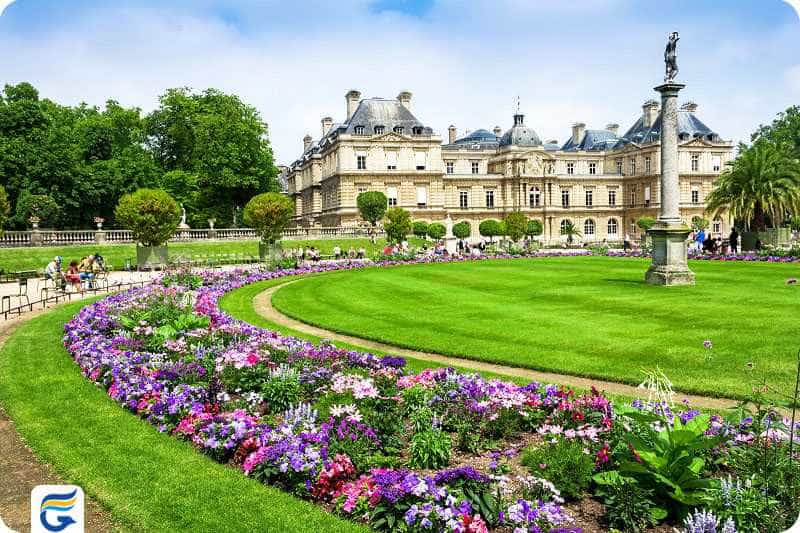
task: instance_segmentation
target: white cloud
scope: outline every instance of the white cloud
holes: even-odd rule
[[[2,16],[6,8],[14,2],[16,0],[0,0],[0,16]]]

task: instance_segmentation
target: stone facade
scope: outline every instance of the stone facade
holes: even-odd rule
[[[525,125],[523,114],[514,114],[512,127],[501,135],[500,128],[476,130],[458,139],[455,127],[450,127],[445,141],[411,114],[411,94],[403,91],[396,99],[364,98],[356,90],[346,93],[347,113],[344,121],[336,124],[328,117],[322,119],[320,140],[304,139],[304,154],[285,173],[288,193],[296,200],[296,226],[349,226],[363,224],[355,204],[358,193],[375,189],[387,195],[389,203],[409,210],[414,220],[443,222],[448,212],[455,222],[468,221],[476,238],[481,220],[500,219],[515,209],[544,223],[543,242],[561,242],[561,228],[567,219],[577,226],[586,241],[620,241],[627,232],[633,240],[643,237],[635,222],[642,216],[658,217],[660,197],[660,111],[658,102],[646,101],[641,115],[626,133],[620,136],[615,123],[594,131],[581,123],[575,124],[565,144],[540,140],[533,129]],[[695,216],[711,218],[704,210],[705,200],[722,169],[732,157],[733,143],[723,140],[696,117],[696,104],[689,102],[678,110],[678,163],[680,194],[680,219],[688,225]],[[726,235],[730,228],[728,218],[712,221],[712,235]]]

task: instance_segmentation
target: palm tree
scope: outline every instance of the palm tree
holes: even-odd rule
[[[566,220],[561,228],[561,234],[567,236],[567,240],[569,244],[573,244],[573,237],[581,237],[582,235],[581,233],[571,220]]]
[[[787,152],[778,146],[764,139],[759,139],[749,147],[743,144],[739,146],[740,154],[719,177],[715,188],[707,198],[707,209],[714,212],[715,217],[726,211],[735,219],[744,221],[748,228],[752,225],[756,231],[764,231],[767,227],[768,221],[774,228],[782,223],[787,212],[790,216],[800,213],[800,163]]]

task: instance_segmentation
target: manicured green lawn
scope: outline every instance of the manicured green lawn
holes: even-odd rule
[[[642,282],[649,261],[598,257],[583,257],[420,265],[334,273],[300,280],[281,289],[273,296],[273,305],[288,315],[327,329],[400,346],[518,366],[587,376],[637,384],[643,379],[642,370],[660,367],[681,391],[741,398],[751,391],[754,378],[763,378],[787,390],[793,385],[800,328],[797,321],[800,286],[785,284],[787,278],[800,275],[800,264],[691,262],[697,277],[696,287],[651,287]],[[714,344],[710,351],[702,346],[707,338]],[[754,362],[754,371],[747,371],[747,362]]]
[[[100,253],[108,264],[112,264],[117,269],[121,269],[127,259],[136,264],[136,253],[134,244],[125,245],[40,247],[10,248],[0,248],[0,268],[7,272],[26,270],[42,270],[57,255],[62,255],[67,265],[72,258],[78,260],[91,254]],[[200,241],[169,244],[170,254],[173,259],[181,256],[190,258],[195,255],[240,253],[258,256],[258,245],[256,240],[232,241]],[[324,255],[330,255],[337,243],[345,253],[352,246],[357,250],[363,245],[369,255],[379,252],[385,245],[385,240],[380,239],[374,244],[368,239],[341,239],[333,240],[283,241],[283,248],[316,247]],[[418,245],[422,242],[418,239],[409,239],[412,245]]]
[[[364,529],[328,514],[320,508],[245,477],[237,470],[213,462],[185,443],[157,431],[110,400],[105,393],[84,378],[61,344],[63,325],[85,302],[69,305],[23,325],[8,341],[0,352],[0,402],[26,441],[41,459],[51,464],[65,480],[82,486],[87,494],[109,509],[115,522],[130,531],[285,531],[289,532],[360,531]]]

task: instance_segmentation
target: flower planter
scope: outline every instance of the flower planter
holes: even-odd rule
[[[166,245],[153,247],[137,246],[136,250],[137,254],[137,270],[149,270],[164,269],[168,264],[168,249]]]

